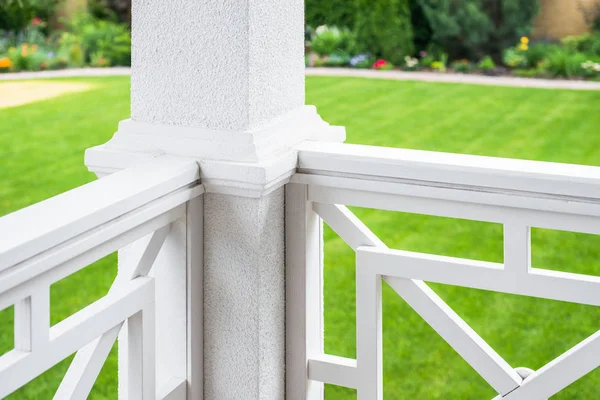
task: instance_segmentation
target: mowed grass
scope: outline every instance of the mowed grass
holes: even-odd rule
[[[347,126],[348,142],[375,145],[596,165],[600,165],[600,92],[579,92],[338,78],[307,78],[307,103],[316,104],[321,115],[330,123]],[[83,166],[83,149],[109,140],[116,128],[117,122],[129,115],[128,78],[85,79],[96,86],[93,91],[69,95],[16,108],[0,110],[0,216],[95,179]],[[591,307],[439,285],[431,286],[512,365],[537,369],[600,328],[600,310]],[[385,399],[491,399],[496,393],[387,286],[384,290],[384,363]],[[490,261],[502,262],[502,227],[494,224],[362,209],[353,209],[362,220],[392,248]],[[355,357],[355,304],[354,253],[334,232],[326,230],[325,280],[326,348],[327,353]],[[600,275],[600,238],[594,236],[534,229],[532,237],[533,265],[537,267]],[[56,322],[105,294],[116,272],[116,257],[110,256],[54,286],[52,292],[52,322]],[[13,399],[50,399],[68,366],[68,359],[13,395]],[[600,385],[600,373],[595,371],[554,397],[558,399],[595,399]],[[92,393],[92,399],[116,398],[116,360],[114,350]],[[0,355],[12,347],[12,313],[10,309],[3,312],[0,333]],[[326,399],[355,399],[354,391],[328,386]]]

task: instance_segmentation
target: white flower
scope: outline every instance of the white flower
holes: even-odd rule
[[[583,69],[596,72],[600,72],[600,63],[595,63],[591,61],[587,61],[583,63],[582,62],[581,66]]]
[[[405,59],[405,63],[408,68],[412,68],[416,66],[419,62],[418,59],[414,58],[409,57],[411,56],[406,56]]]
[[[326,25],[322,25],[318,27],[317,27],[315,32],[316,32],[317,35],[319,35],[329,30],[328,26]]]

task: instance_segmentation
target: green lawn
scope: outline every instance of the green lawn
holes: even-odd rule
[[[600,165],[600,92],[578,92],[354,79],[310,77],[307,82],[307,102],[317,105],[322,116],[331,123],[347,126],[349,143],[357,143],[474,154]],[[95,90],[16,108],[0,111],[0,216],[94,179],[83,166],[83,149],[110,139],[119,120],[128,117],[128,78],[86,79],[98,86]],[[600,328],[600,310],[590,307],[433,284],[434,289],[504,357],[514,366],[525,366],[536,369]],[[492,399],[494,391],[390,289],[384,288],[384,351],[385,399]],[[502,231],[500,225],[363,209],[353,209],[389,246],[401,249],[491,261],[502,262]],[[326,349],[330,354],[355,357],[354,254],[332,231],[327,230],[325,261]],[[594,236],[542,230],[533,230],[533,265],[537,267],[600,275],[600,239]],[[115,256],[107,258],[54,286],[52,292],[52,320],[56,322],[105,293],[115,273]],[[68,364],[62,363],[52,371],[37,379],[11,398],[50,398]],[[600,385],[600,373],[595,371],[553,398],[560,399],[595,399]],[[115,361],[113,353],[103,372],[91,398],[116,398]],[[12,346],[11,310],[3,311],[0,335],[0,354]],[[327,399],[353,399],[354,392],[336,387],[327,387]]]

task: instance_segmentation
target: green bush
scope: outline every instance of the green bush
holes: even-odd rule
[[[353,1],[343,0],[329,0],[325,1],[321,0],[305,0],[305,14],[306,24],[314,27],[324,25],[330,25],[344,27],[353,28],[355,24],[355,17],[357,13],[356,5]]]
[[[451,66],[454,71],[460,73],[468,73],[473,72],[474,68],[473,64],[471,64],[468,60],[464,59],[460,60],[458,60],[453,62]]]
[[[0,31],[19,32],[23,31],[31,22],[36,17],[46,20],[52,15],[56,7],[60,2],[60,0],[0,0]]]
[[[341,29],[333,26],[331,27],[324,25],[318,27],[315,31],[311,41],[311,49],[320,56],[328,56],[337,51],[341,51],[349,53],[354,53],[355,41],[353,33],[348,28]]]
[[[533,18],[537,15],[539,7],[538,0],[419,0],[428,21],[432,29],[432,41],[440,46],[450,53],[452,59],[464,58],[477,59],[489,54],[497,61],[502,61],[502,50],[517,42],[519,37],[528,35],[531,31]]]
[[[478,63],[477,68],[482,71],[485,72],[489,72],[495,69],[496,65],[492,58],[490,56],[486,56]]]
[[[559,48],[552,52],[543,63],[542,67],[544,71],[555,77],[565,77],[570,78],[586,76],[587,73],[582,65],[589,59],[584,53],[574,53],[567,50]]]
[[[130,65],[131,59],[131,37],[126,25],[106,20],[100,20],[95,18],[90,14],[84,13],[75,16],[69,21],[68,28],[68,32],[63,33],[60,42],[62,46],[72,49],[74,45],[80,45],[83,51],[85,63],[91,62],[92,54],[101,54],[110,61],[111,65]]]
[[[574,52],[581,52],[600,56],[600,32],[595,32],[593,33],[587,33],[582,35],[576,36],[570,36],[565,38],[561,41],[564,47],[568,50]]]
[[[402,65],[405,56],[414,54],[413,36],[409,0],[356,0],[358,5],[355,23],[358,49],[361,51],[370,52],[395,64]]]
[[[547,59],[549,55],[555,52],[561,48],[555,44],[543,43],[539,43],[530,46],[528,50],[524,53],[525,55],[525,67],[530,68],[537,68]]]

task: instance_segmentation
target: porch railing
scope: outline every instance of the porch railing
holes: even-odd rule
[[[161,379],[157,394],[155,330],[155,284],[153,266],[169,236],[173,224],[186,223],[188,203],[204,193],[199,183],[199,168],[196,162],[160,156],[150,163],[122,171],[6,216],[0,222],[0,309],[14,305],[14,349],[0,357],[0,397],[5,397],[70,355],[77,352],[54,398],[59,399],[86,399],[117,337],[121,331],[120,354],[127,354],[126,369],[119,374],[123,397],[130,399],[186,399],[185,366],[171,369],[172,376]],[[51,327],[49,297],[50,285],[84,268],[89,264],[135,242],[138,257],[134,262],[121,264],[116,279],[107,295]],[[167,271],[162,273],[183,275],[184,283],[186,271]],[[184,320],[180,327],[184,338],[187,327]],[[184,311],[186,294],[184,285],[183,298]]]
[[[427,281],[600,306],[600,277],[531,268],[530,258],[530,227],[600,234],[600,168],[360,146],[306,142],[298,147],[298,170],[286,187],[286,239],[287,399],[323,399],[323,382],[357,389],[360,400],[382,399],[381,281],[385,281],[434,328],[498,393],[498,399],[546,399],[600,365],[600,331],[537,371],[510,366],[434,292],[422,281]],[[192,306],[202,307],[202,271],[191,268],[189,246],[202,248],[202,193],[198,165],[193,161],[162,156],[4,217],[0,221],[0,309],[15,305],[15,349],[0,357],[0,398],[13,392],[71,354],[76,355],[54,398],[61,399],[86,399],[113,344],[119,335],[120,371],[119,382],[121,397],[132,399],[169,399],[202,398],[201,390],[190,396],[189,365],[201,363],[201,351],[190,355],[190,337],[199,332],[195,340],[201,349],[202,309],[193,311]],[[498,223],[504,226],[504,264],[500,264],[388,249],[346,206],[355,206]],[[324,354],[323,341],[322,224],[323,220],[356,251],[357,296],[357,360]],[[108,295],[55,325],[50,327],[49,286],[117,250],[121,250],[119,272]],[[192,378],[201,381],[201,370]],[[202,258],[201,250],[192,256]]]
[[[600,365],[600,331],[585,340],[537,371],[511,366],[490,346],[423,281],[433,282],[598,306],[600,302],[600,277],[532,268],[530,261],[530,228],[535,227],[600,235],[600,168],[592,167],[338,144],[311,143],[300,146],[298,172],[286,188],[287,308],[287,328],[288,399],[323,399],[323,382],[356,389],[360,400],[383,399],[382,353],[381,281],[385,280],[406,302],[496,390],[498,398],[531,400],[548,398]],[[345,206],[353,206],[498,223],[504,225],[504,263],[500,264],[389,249]],[[324,354],[323,345],[323,287],[321,218],[356,251],[356,360]]]

